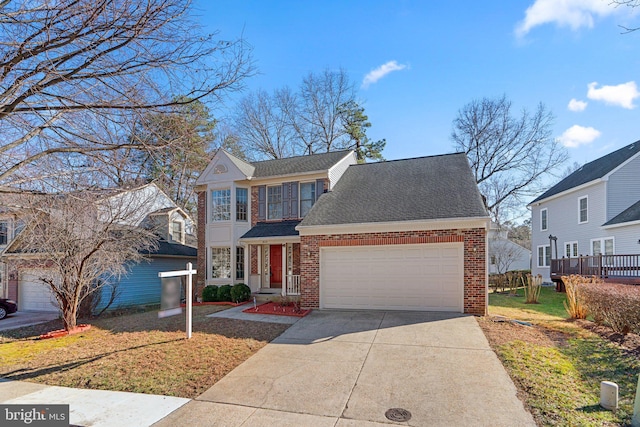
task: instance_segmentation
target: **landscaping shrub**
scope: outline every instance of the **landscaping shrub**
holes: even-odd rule
[[[593,316],[596,323],[605,324],[612,328],[616,332],[625,335],[630,332],[640,334],[640,287],[631,285],[616,284],[610,283],[603,283],[599,284],[585,284],[581,290],[584,296],[584,300],[590,314]]]
[[[213,302],[217,301],[218,286],[212,285],[208,285],[203,288],[202,293],[202,301],[205,302]]]
[[[562,276],[561,279],[565,286],[567,299],[564,303],[566,309],[571,318],[576,319],[586,319],[588,312],[581,289],[587,284],[592,283],[599,283],[598,279],[594,277],[586,277],[578,275],[572,275],[568,276]]]
[[[541,290],[542,280],[543,282],[542,276],[539,274],[535,276],[527,273],[526,278],[522,276],[522,280],[524,287],[525,299],[525,303],[530,304],[537,304]]]
[[[230,285],[223,285],[218,288],[217,293],[217,300],[220,301],[226,302],[230,302],[232,301],[231,292],[232,286]]]
[[[232,301],[237,303],[241,302],[246,301],[250,298],[251,292],[250,287],[243,283],[232,286],[230,294],[231,294]]]

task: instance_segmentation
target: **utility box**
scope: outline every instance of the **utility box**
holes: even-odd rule
[[[618,386],[616,383],[608,381],[601,381],[600,403],[600,407],[601,406],[606,409],[611,410],[616,410],[618,407]]]

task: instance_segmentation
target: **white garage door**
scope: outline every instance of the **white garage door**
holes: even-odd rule
[[[463,311],[463,243],[444,243],[439,244],[368,246],[340,247],[321,248],[320,259],[320,308],[355,309],[415,310],[426,311]]]
[[[18,299],[19,305],[19,310],[24,311],[32,310],[37,311],[58,311],[58,305],[48,286],[44,284],[39,280],[46,272],[35,270],[24,270],[20,272],[19,289]]]

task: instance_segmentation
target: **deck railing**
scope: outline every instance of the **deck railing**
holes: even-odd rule
[[[595,276],[604,279],[629,279],[638,278],[640,281],[640,254],[633,255],[607,255],[583,256],[571,258],[551,259],[551,279],[559,279],[561,276],[575,274],[586,276]]]
[[[286,278],[286,284],[285,288],[286,292],[286,295],[300,295],[300,275],[287,275]]]

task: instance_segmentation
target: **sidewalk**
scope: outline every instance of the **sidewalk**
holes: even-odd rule
[[[129,427],[137,427],[150,426],[186,404],[191,399],[156,395],[98,390],[89,390],[45,385],[19,381],[11,381],[0,379],[0,403],[5,404],[70,404],[70,424],[78,426],[107,427],[118,426]]]

